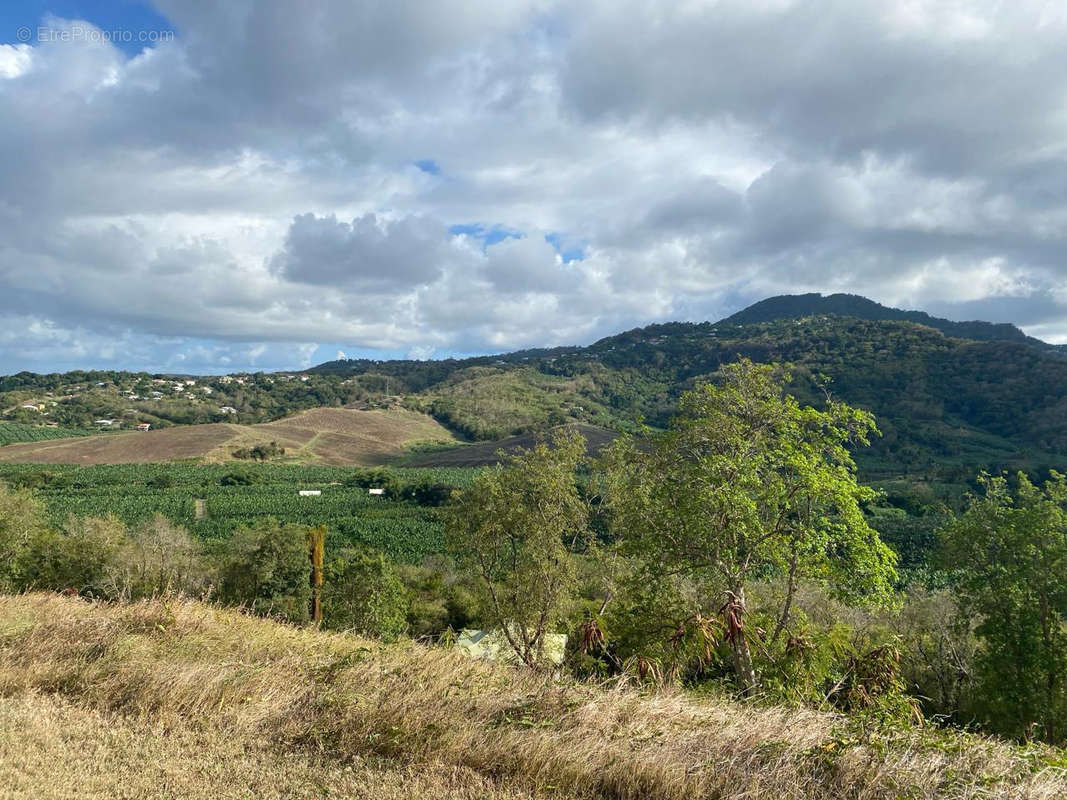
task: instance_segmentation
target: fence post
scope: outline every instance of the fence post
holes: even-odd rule
[[[326,525],[308,528],[307,535],[311,568],[310,580],[311,584],[311,614],[313,623],[318,627],[322,625],[322,617],[321,593],[323,582],[324,552],[325,545]]]

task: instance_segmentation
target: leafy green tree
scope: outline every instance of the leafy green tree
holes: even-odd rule
[[[45,512],[43,504],[27,490],[10,490],[0,483],[0,591],[15,588],[16,566],[20,555],[30,542],[46,530],[45,521]]]
[[[579,433],[558,430],[550,445],[542,441],[533,448],[508,457],[506,463],[482,474],[450,510],[447,525],[448,545],[462,563],[472,566],[479,576],[488,616],[499,626],[512,649],[527,666],[536,667],[542,659],[545,636],[562,618],[575,586],[575,570],[567,543],[585,535],[589,511],[575,484],[575,473],[585,454],[585,440]]]
[[[220,572],[219,598],[223,603],[244,604],[258,613],[281,616],[295,624],[308,621],[311,592],[306,527],[298,525],[280,525],[275,519],[267,518],[237,531],[228,543]]]
[[[789,623],[796,591],[801,580],[827,584],[845,599],[881,599],[888,596],[894,576],[894,557],[865,519],[859,504],[876,494],[857,483],[850,445],[865,444],[875,429],[872,415],[829,398],[824,411],[802,406],[782,389],[788,378],[778,367],[743,360],[722,368],[720,380],[686,393],[668,431],[651,435],[646,447],[622,439],[611,454],[606,489],[622,551],[643,561],[654,575],[682,574],[721,587],[727,638],[731,645],[737,681],[745,692],[759,685],[745,623],[747,585],[756,577],[782,576],[787,586],[768,641],[776,642]]]
[[[101,597],[114,598],[117,594],[114,576],[121,549],[127,537],[126,526],[117,518],[110,515],[106,517],[70,517],[58,531],[44,527],[36,529],[17,554],[14,564],[15,581],[21,589],[70,590]]]
[[[941,531],[946,563],[958,571],[957,594],[962,615],[981,619],[975,631],[983,645],[976,658],[981,697],[987,722],[999,731],[1022,738],[1038,736],[1051,743],[1067,740],[1067,629],[1067,477],[1056,472],[1039,488],[1020,472],[1014,494],[1003,477],[980,476],[982,494],[972,497],[965,512]]]
[[[323,593],[324,616],[326,627],[337,630],[352,630],[362,634],[390,641],[404,634],[407,629],[408,593],[393,567],[382,554],[349,551],[327,565]]]

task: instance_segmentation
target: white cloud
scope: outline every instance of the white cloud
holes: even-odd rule
[[[718,317],[771,292],[843,290],[949,314],[1002,313],[1049,338],[1067,339],[1063,229],[1067,223],[1066,16],[1044,3],[834,2],[697,2],[666,6],[646,0],[591,0],[580,7],[544,0],[509,0],[488,5],[324,2],[309,10],[278,2],[203,4],[167,0],[159,5],[180,34],[131,58],[105,42],[58,42],[0,47],[0,312],[21,334],[0,338],[0,371],[70,364],[304,366],[322,342],[421,357],[583,341],[657,319]],[[519,234],[487,245],[481,236],[449,233],[456,224]],[[440,167],[427,173],[414,165],[426,158]],[[582,256],[565,263],[558,250]]]

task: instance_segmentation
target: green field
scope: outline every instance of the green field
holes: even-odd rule
[[[133,526],[159,512],[203,539],[224,539],[242,525],[264,517],[273,517],[284,523],[328,526],[328,548],[335,549],[350,543],[378,548],[397,560],[415,562],[444,550],[439,509],[414,503],[369,495],[367,489],[343,484],[361,470],[344,467],[311,467],[268,464],[243,466],[177,464],[80,466],[0,465],[0,482],[33,487],[57,525],[71,515],[115,515]],[[456,468],[396,469],[393,473],[401,483],[414,483],[421,480],[461,488],[473,481],[476,470]],[[250,476],[257,482],[250,485],[223,486],[222,480],[233,473]],[[196,499],[205,500],[205,517],[196,520]],[[323,493],[317,497],[299,497],[300,489],[317,489]]]
[[[18,423],[0,423],[0,446],[17,443],[61,439],[89,435],[89,431],[65,428],[51,427]]]

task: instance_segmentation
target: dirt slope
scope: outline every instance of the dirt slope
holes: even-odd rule
[[[334,408],[313,409],[276,422],[247,426],[224,423],[175,427],[146,432],[111,433],[79,438],[15,444],[0,448],[0,462],[95,464],[160,462],[183,459],[195,459],[217,462],[230,460],[235,449],[273,441],[285,448],[287,458],[331,465],[378,465],[402,453],[406,445],[420,440],[455,441],[449,432],[428,416],[404,410],[370,411]]]

